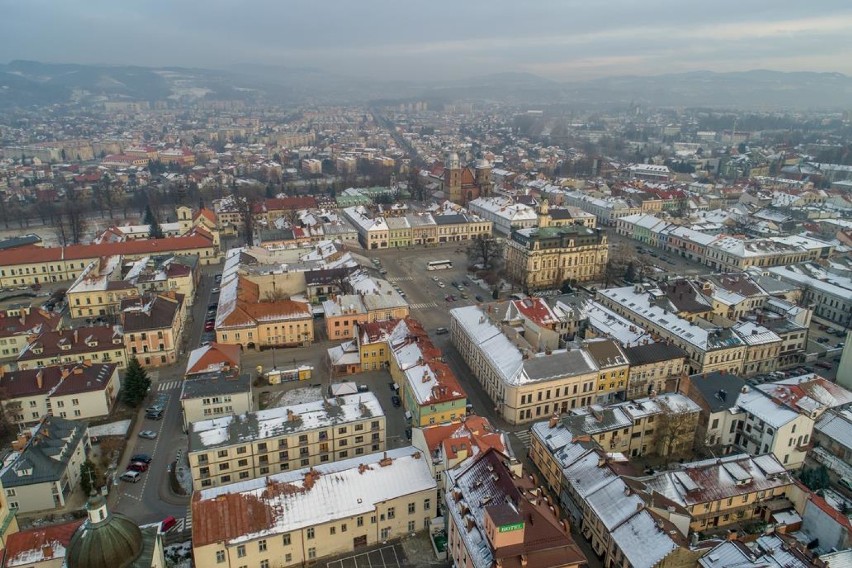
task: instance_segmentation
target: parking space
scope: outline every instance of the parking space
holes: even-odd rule
[[[358,554],[348,556],[327,562],[325,566],[328,568],[401,568],[409,565],[406,560],[402,547],[398,545],[391,545]]]

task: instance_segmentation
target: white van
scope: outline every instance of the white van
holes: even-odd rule
[[[119,477],[123,481],[135,483],[141,479],[141,473],[134,471],[126,471]]]
[[[412,413],[411,415],[410,411],[405,411],[404,415],[406,420],[406,421],[410,422],[412,418]]]

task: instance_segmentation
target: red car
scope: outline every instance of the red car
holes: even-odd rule
[[[204,327],[204,331],[213,331],[215,327],[215,322],[207,322]]]
[[[143,462],[133,462],[128,465],[127,470],[142,473],[147,471],[149,466]]]

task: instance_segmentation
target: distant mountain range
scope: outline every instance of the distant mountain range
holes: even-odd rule
[[[534,104],[558,104],[599,107],[634,103],[653,106],[720,107],[751,109],[849,109],[852,105],[852,78],[838,73],[784,72],[761,70],[727,73],[695,72],[650,76],[624,76],[561,83],[525,73],[502,73],[448,81],[384,81],[335,75],[312,68],[293,68],[252,64],[219,69],[62,64],[53,64],[28,61],[15,61],[0,66],[0,109],[73,102],[94,103],[107,100],[190,101],[199,99],[259,101],[296,104],[307,102],[354,102],[425,99],[443,102],[466,99]]]

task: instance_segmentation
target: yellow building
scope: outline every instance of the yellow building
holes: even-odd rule
[[[217,342],[227,344],[237,344],[247,348],[259,349],[268,346],[302,346],[310,344],[314,338],[314,318],[309,303],[276,297],[272,288],[268,288],[240,275],[235,275],[223,283],[215,326]]]
[[[623,350],[616,341],[608,339],[588,341],[585,346],[586,350],[598,366],[598,377],[595,388],[598,403],[603,404],[617,400],[624,400],[628,379],[629,363]]]
[[[686,362],[686,353],[678,347],[670,343],[648,343],[623,349],[630,366],[627,386],[626,399],[631,400],[657,393],[676,391],[678,379],[683,375]]]
[[[506,244],[505,255],[507,273],[510,279],[529,291],[543,289],[559,289],[566,280],[581,282],[598,280],[602,279],[608,256],[607,236],[598,229],[590,229],[581,225],[570,225],[562,227],[543,227],[513,230]],[[546,214],[546,204],[542,204],[543,210]]]
[[[0,361],[15,358],[26,345],[33,334],[33,330],[54,331],[60,327],[63,317],[57,313],[47,311],[43,309],[34,309],[28,305],[20,307],[11,307],[0,311]]]
[[[772,454],[765,454],[752,457],[746,454],[734,454],[716,459],[682,464],[677,470],[664,472],[643,480],[643,492],[656,493],[687,509],[690,517],[689,530],[705,533],[728,526],[755,520],[768,521],[768,512],[775,510],[773,506],[790,502],[784,498],[795,482]]]
[[[157,254],[197,254],[202,265],[217,264],[221,261],[219,248],[208,233],[199,229],[186,236],[157,239],[146,239],[90,244],[71,245],[63,247],[45,247],[30,245],[0,251],[0,287],[16,287],[27,285],[74,280],[95,260],[104,257],[123,256],[127,261]]]
[[[231,417],[193,422],[190,430],[188,458],[195,490],[314,466],[378,452],[385,450],[386,436],[385,417],[381,406],[373,393],[360,394],[264,410]]]
[[[115,363],[119,369],[125,368],[127,359],[121,326],[93,326],[89,327],[81,327],[71,330],[46,331],[32,338],[13,364],[20,370],[64,364],[89,362],[96,363]],[[10,363],[3,367],[9,371]]]
[[[33,424],[52,414],[64,418],[85,420],[106,416],[111,412],[120,390],[120,379],[116,364],[90,364],[82,363],[65,366],[56,366],[9,372],[0,372],[0,387],[5,395],[2,404],[8,420],[19,425]]]
[[[430,458],[414,448],[408,447],[337,462],[320,467],[281,473],[234,485],[195,491],[192,500],[193,532],[192,538],[193,556],[196,565],[235,568],[243,566],[282,567],[307,564],[329,556],[350,553],[363,547],[370,547],[425,529],[436,514],[436,485],[426,460]]]
[[[186,309],[183,296],[172,292],[164,294],[151,295],[122,301],[121,309],[121,321],[123,326],[125,347],[129,357],[136,357],[144,367],[156,367],[177,362],[181,344],[181,336],[186,315]]]
[[[17,533],[19,529],[16,516],[17,510],[9,506],[6,492],[3,487],[1,480],[0,482],[0,548],[6,549],[8,542],[8,536],[12,534]]]
[[[451,338],[460,355],[491,399],[502,418],[513,424],[543,419],[555,412],[565,413],[572,409],[590,405],[597,399],[596,385],[599,379],[598,368],[592,357],[583,349],[577,349],[539,352],[512,327],[493,321],[492,314],[477,306],[468,306],[451,310]]]
[[[137,297],[138,291],[134,284],[122,279],[122,264],[123,258],[119,255],[108,257],[98,258],[89,263],[68,289],[66,294],[71,318],[93,318],[105,316],[114,317],[119,313],[122,300]]]

